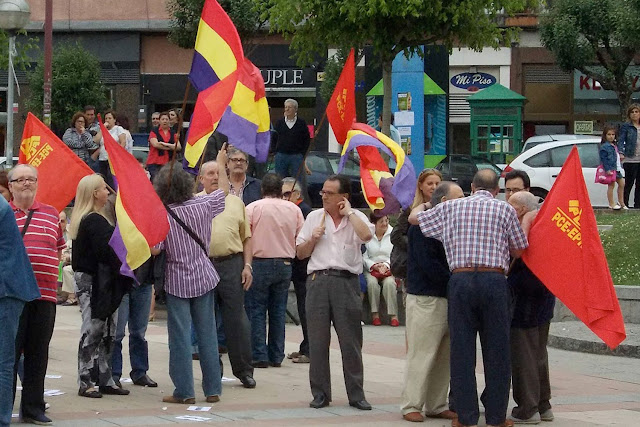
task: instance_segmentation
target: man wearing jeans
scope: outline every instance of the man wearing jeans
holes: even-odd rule
[[[509,335],[511,322],[510,295],[505,275],[510,265],[510,255],[517,259],[527,247],[528,242],[518,220],[515,209],[506,203],[494,198],[499,193],[498,177],[492,170],[482,169],[475,174],[472,184],[472,196],[465,198],[448,201],[424,212],[424,205],[417,206],[409,216],[409,222],[419,226],[425,236],[442,241],[452,275],[448,285],[449,321],[451,349],[451,383],[452,395],[459,418],[452,421],[452,426],[473,426],[478,424],[479,412],[475,372],[476,358],[476,336],[480,334],[486,383],[482,398],[486,411],[487,426],[513,426],[512,420],[505,420],[510,388]]]
[[[5,427],[10,425],[13,403],[14,382],[13,382],[15,355],[15,341],[21,314],[25,303],[40,298],[40,293],[11,208],[4,198],[0,196],[0,252],[0,323],[2,327],[0,331],[0,426]]]
[[[276,174],[271,173],[264,176],[261,187],[263,198],[248,205],[246,209],[251,227],[253,258],[253,284],[246,294],[245,305],[251,324],[253,366],[259,368],[280,367],[284,357],[285,319],[288,290],[291,279],[292,261],[296,254],[296,237],[304,222],[302,213],[296,205],[282,198],[282,179]],[[268,311],[269,320],[268,345],[266,334],[266,317]]]
[[[122,346],[126,328],[128,324],[129,336],[129,355],[131,367],[130,377],[135,385],[151,387],[155,387],[159,385],[146,374],[149,368],[148,353],[148,346],[145,336],[148,324],[152,293],[152,260],[150,259],[135,271],[141,285],[132,287],[124,296],[118,309],[118,313],[112,360],[112,376],[117,386],[121,388],[120,379],[123,369]]]

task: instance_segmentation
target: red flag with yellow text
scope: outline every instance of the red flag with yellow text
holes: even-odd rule
[[[574,314],[612,349],[618,346],[626,337],[625,326],[609,269],[597,228],[595,217],[588,195],[577,148],[574,146],[541,208],[529,233],[529,248],[523,253],[523,260],[531,270],[555,296],[559,298]]]
[[[355,96],[355,66],[354,49],[351,49],[327,107],[326,114],[337,140],[342,145],[346,141],[347,135],[356,117]]]
[[[93,170],[70,149],[45,125],[33,113],[28,113],[23,133],[19,156],[19,164],[30,164],[38,169],[38,187],[36,199],[43,203],[54,206],[58,211],[62,211],[75,196],[78,183],[84,176],[94,174]]]

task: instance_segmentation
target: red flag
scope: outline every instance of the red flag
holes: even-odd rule
[[[62,211],[75,196],[78,183],[85,176],[93,174],[93,170],[70,149],[45,125],[32,113],[28,113],[23,133],[19,156],[19,164],[30,164],[38,169],[38,189],[36,197],[40,202],[54,206],[58,211]]]
[[[356,117],[355,98],[355,66],[354,49],[351,49],[326,110],[327,117],[338,142],[343,145],[346,140],[347,134]]]
[[[574,146],[536,218],[529,235],[529,247],[523,255],[523,260],[531,270],[544,284],[555,295],[587,326],[611,348],[615,348],[626,338],[625,327],[612,279],[599,235],[595,218],[586,187],[577,148]]]

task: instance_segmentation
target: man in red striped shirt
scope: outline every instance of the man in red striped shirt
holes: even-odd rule
[[[52,421],[44,415],[45,406],[43,397],[45,376],[47,368],[49,344],[53,333],[56,310],[56,295],[59,259],[65,243],[58,219],[58,211],[53,207],[36,201],[38,170],[29,164],[15,166],[8,174],[9,186],[13,199],[10,204],[22,235],[41,295],[40,299],[26,303],[20,319],[16,341],[16,362],[14,372],[14,385],[16,380],[17,367],[20,354],[24,352],[24,377],[20,411],[23,421],[40,425],[49,425]]]

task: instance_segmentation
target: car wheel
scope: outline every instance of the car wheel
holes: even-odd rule
[[[533,188],[532,190],[531,188],[531,193],[536,196],[540,198],[540,202],[543,202],[546,198],[548,194],[548,191],[538,188]]]

